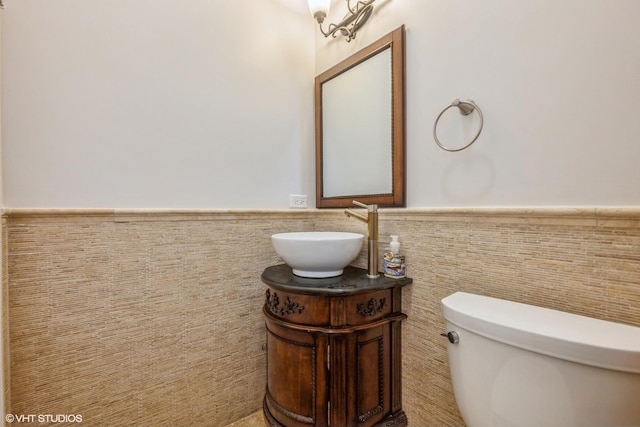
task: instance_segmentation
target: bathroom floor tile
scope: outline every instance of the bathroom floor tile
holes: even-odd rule
[[[265,427],[265,422],[263,417],[262,410],[261,410],[247,417],[228,425],[227,427]]]

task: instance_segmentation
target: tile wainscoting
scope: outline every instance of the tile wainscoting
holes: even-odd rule
[[[340,210],[196,210],[6,210],[3,215],[3,290],[9,303],[3,314],[10,361],[6,374],[7,412],[19,414],[81,414],[88,425],[221,426],[242,418],[260,409],[265,381],[264,329],[261,312],[264,288],[259,278],[264,268],[278,262],[268,236],[281,231],[308,230],[367,231],[364,224],[346,218]],[[458,289],[640,326],[640,208],[507,209],[381,209],[380,217],[381,250],[391,233],[399,235],[414,284],[404,289],[404,311],[410,316],[403,326],[404,408],[413,426],[462,426],[451,390],[447,364],[440,299]],[[364,250],[355,264],[366,267]]]

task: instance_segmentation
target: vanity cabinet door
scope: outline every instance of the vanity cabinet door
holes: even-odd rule
[[[380,421],[389,415],[391,407],[390,373],[391,363],[389,348],[390,325],[386,324],[356,332],[352,334],[332,336],[329,340],[329,381],[332,385],[329,390],[330,412],[330,426],[335,425],[353,427],[365,427],[378,426]]]
[[[387,416],[390,410],[391,393],[390,386],[390,371],[391,363],[389,351],[390,346],[389,337],[390,324],[387,324],[358,333],[356,344],[356,394],[356,410],[358,426],[366,427],[373,426]]]
[[[283,326],[275,324],[267,319],[267,386],[265,402],[270,414],[279,424],[271,424],[292,427],[322,426],[327,425],[327,412],[328,408],[327,391],[327,372],[326,351],[328,338],[324,335],[308,333],[290,329]]]

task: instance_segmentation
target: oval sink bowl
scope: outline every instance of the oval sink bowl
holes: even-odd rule
[[[346,232],[291,232],[289,233],[281,233],[272,235],[272,244],[277,254],[282,258],[284,262],[292,268],[294,274],[301,277],[322,278],[338,276],[342,274],[344,268],[356,259],[361,249],[364,238],[362,234]]]

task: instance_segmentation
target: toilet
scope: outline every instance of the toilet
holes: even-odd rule
[[[467,427],[625,427],[640,426],[640,328],[494,298],[461,292],[457,292],[441,300],[446,325],[449,365],[456,402]]]

